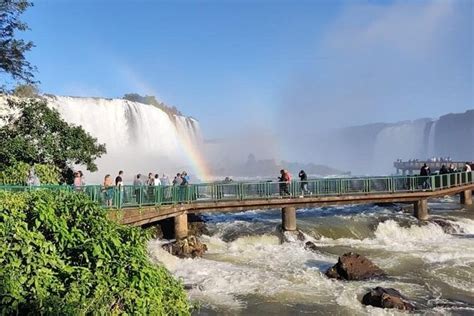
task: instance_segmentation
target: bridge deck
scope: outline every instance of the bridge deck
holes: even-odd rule
[[[111,211],[110,218],[124,224],[134,225],[138,226],[177,216],[182,214],[191,213],[232,212],[260,209],[273,209],[287,207],[306,208],[318,206],[348,204],[386,203],[409,202],[414,202],[421,199],[426,199],[440,197],[457,194],[467,190],[474,190],[474,184],[467,184],[459,186],[431,191],[422,191],[398,193],[377,193],[373,194],[369,193],[348,195],[324,196],[312,196],[285,198],[276,198],[233,201],[225,201],[201,202],[187,204],[163,206],[148,206],[129,208],[122,210]]]
[[[40,186],[44,188],[59,190],[74,190],[86,194],[93,200],[110,208],[110,217],[124,224],[141,225],[187,213],[239,211],[254,209],[276,208],[292,206],[301,208],[319,205],[391,202],[410,202],[440,196],[456,194],[468,190],[474,190],[473,172],[460,172],[450,174],[425,177],[413,176],[366,177],[315,179],[309,180],[304,183],[296,180],[290,183],[268,182],[240,182],[195,184],[183,186],[136,186],[126,185],[119,188],[115,187],[106,188],[96,185],[85,186],[80,188],[73,188],[69,186]],[[0,189],[14,191],[36,189],[35,187],[17,186],[0,186]],[[302,192],[302,184],[307,185],[307,192]]]

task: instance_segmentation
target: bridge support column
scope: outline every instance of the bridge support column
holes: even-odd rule
[[[174,218],[174,227],[175,239],[178,240],[186,238],[188,235],[188,221],[187,214],[182,214],[175,217]]]
[[[472,191],[470,190],[466,190],[460,193],[460,200],[461,204],[467,205],[471,205],[473,204],[472,197]]]
[[[429,216],[428,215],[428,210],[427,199],[422,199],[415,202],[414,203],[414,215],[417,219],[422,220],[427,220]]]
[[[296,208],[294,207],[286,207],[282,208],[282,227],[284,231],[295,231],[296,229]]]

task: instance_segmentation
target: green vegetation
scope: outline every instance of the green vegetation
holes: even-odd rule
[[[160,109],[170,115],[182,115],[182,113],[174,106],[169,106],[164,103],[157,100],[155,96],[142,96],[136,93],[130,93],[124,95],[123,99],[131,101],[136,102],[142,103],[154,106]]]
[[[20,15],[24,13],[33,3],[26,0],[0,0],[0,73],[4,73],[9,75],[15,80],[20,80],[29,84],[34,83],[33,74],[36,70],[25,58],[25,53],[34,47],[33,42],[15,38],[17,31],[23,31],[28,30],[28,26],[20,20]]]
[[[14,165],[6,167],[4,170],[0,171],[0,185],[9,184],[21,185],[25,185],[28,174],[31,168],[29,164],[23,162],[19,162]],[[60,180],[60,170],[56,166],[47,164],[37,164],[39,163],[33,165],[35,173],[39,178],[41,180],[41,184],[59,184]]]
[[[106,152],[105,144],[101,144],[81,127],[69,124],[61,118],[59,112],[48,107],[45,100],[37,99],[19,99],[9,98],[8,102],[11,112],[0,117],[6,124],[0,128],[0,172],[22,161],[28,165],[41,164],[49,164],[60,170],[63,180],[69,183],[73,180],[71,166],[75,164],[85,165],[88,171],[96,171],[97,167],[94,161]]]
[[[12,94],[15,96],[25,98],[33,98],[38,97],[39,93],[39,90],[37,86],[33,84],[18,84],[14,89]]]
[[[152,264],[147,257],[146,247],[147,233],[139,228],[120,226],[106,219],[107,211],[91,201],[83,194],[65,191],[33,190],[35,191],[15,193],[0,190],[0,276],[0,314],[7,314],[141,314],[164,315],[189,315],[189,306],[182,284],[175,280],[165,268]]]

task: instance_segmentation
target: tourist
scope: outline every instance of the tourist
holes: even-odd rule
[[[281,169],[280,172],[280,177],[278,177],[279,183],[280,194],[281,196],[286,195],[290,195],[289,188],[288,190],[289,182],[289,176],[287,172],[283,169]]]
[[[80,177],[81,182],[81,186],[85,186],[86,185],[83,173],[80,169],[78,172]]]
[[[168,177],[167,177],[164,173],[160,179],[161,185],[165,186],[169,186],[170,185],[170,181]]]
[[[29,170],[28,176],[26,180],[27,185],[30,186],[40,186],[40,180],[39,178],[35,173],[34,167]]]
[[[81,176],[79,172],[74,172],[73,186],[75,190],[80,191],[82,186],[82,181]]]
[[[184,185],[186,185],[190,183],[190,178],[187,173],[186,171],[183,171],[181,175],[184,183]],[[183,186],[183,183],[182,184]]]
[[[124,171],[120,170],[117,177],[115,179],[115,185],[118,187],[122,187],[123,185],[123,172]]]
[[[104,178],[103,186],[102,190],[104,193],[105,200],[106,204],[106,206],[112,206],[112,202],[114,194],[114,189],[111,176],[109,175],[111,174],[107,174]]]
[[[302,194],[301,198],[302,197],[306,194],[311,194],[311,193],[308,189],[307,175],[304,170],[301,170],[299,173],[300,183]]]
[[[439,172],[440,176],[441,175],[449,173],[448,168],[443,164],[440,169]]]
[[[453,173],[457,172],[457,170],[454,165],[454,164],[451,163],[449,166],[448,171],[449,173]]]
[[[168,177],[167,177],[164,173],[160,179],[161,185],[164,187],[163,192],[163,197],[164,199],[168,199],[171,198],[171,192],[172,188],[170,186],[170,181]]]
[[[472,172],[472,170],[471,166],[469,162],[466,162],[464,167],[463,170],[465,172]]]
[[[159,177],[159,174],[157,174],[159,173],[155,174],[153,182],[154,187],[155,186],[160,186],[162,185],[161,181]]]
[[[140,204],[142,200],[142,192],[144,183],[143,182],[140,174],[137,174],[136,177],[133,182],[135,197],[137,203]]]
[[[177,173],[177,174],[174,179],[172,184],[174,185],[172,186],[177,186],[181,185],[181,184],[183,180],[180,173]]]
[[[148,177],[145,183],[148,186],[154,186],[154,174],[150,172],[148,175]]]
[[[431,171],[429,167],[428,167],[426,163],[425,162],[420,170],[420,180],[422,183],[422,188],[424,189],[428,189],[432,186],[430,186],[429,177],[431,175]]]

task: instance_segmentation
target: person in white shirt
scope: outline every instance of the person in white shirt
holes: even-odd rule
[[[159,173],[155,174],[154,180],[154,184],[155,186],[159,186],[162,185],[162,184],[159,178],[159,174],[157,174]]]
[[[470,162],[466,162],[465,167],[464,165],[463,171],[468,172],[472,172],[472,169],[470,164],[468,163]]]

